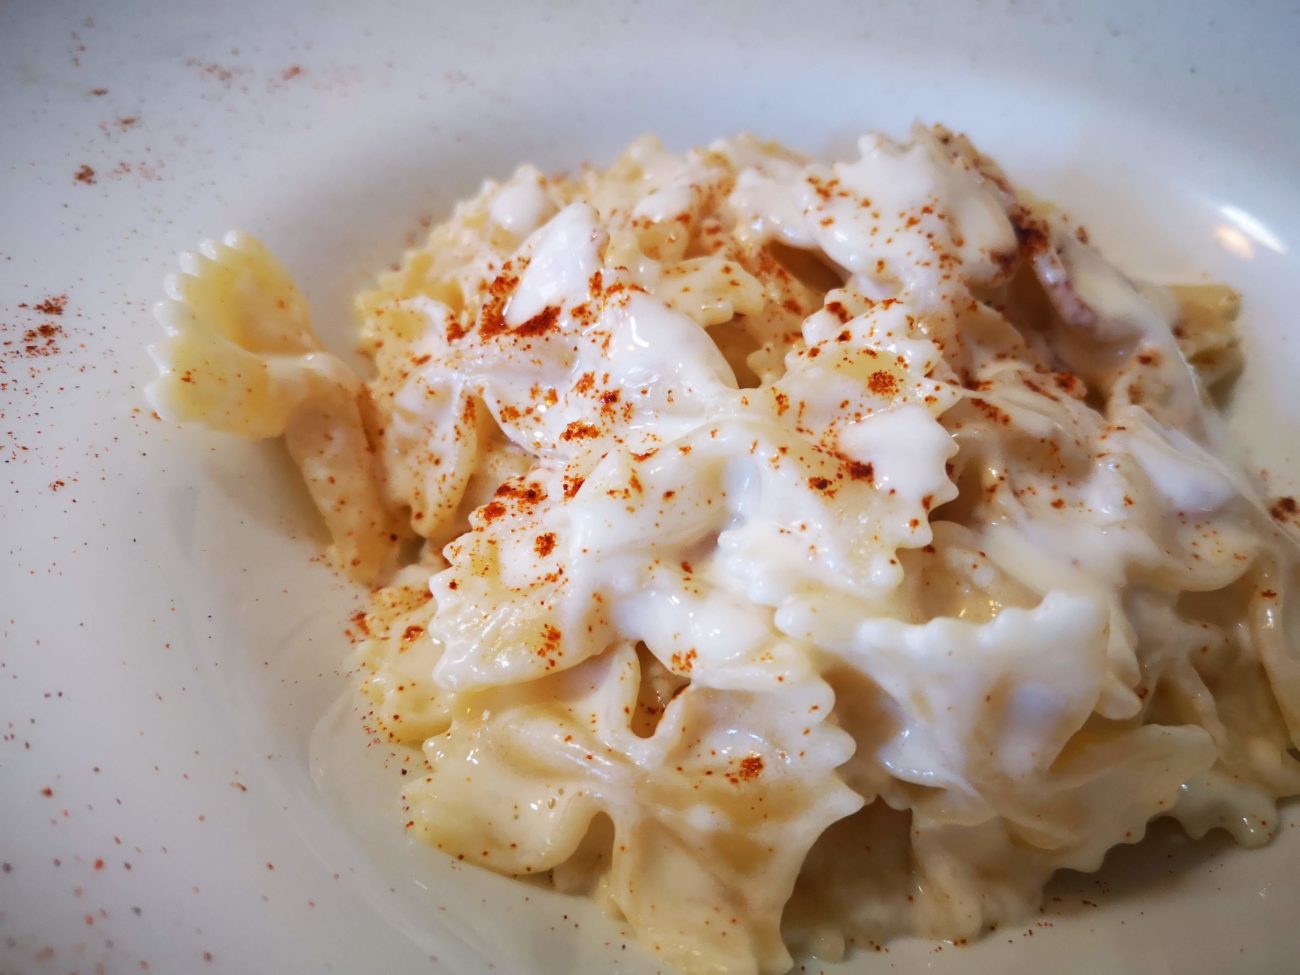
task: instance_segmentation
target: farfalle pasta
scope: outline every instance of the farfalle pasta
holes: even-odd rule
[[[744,136],[681,155],[641,138],[610,168],[550,179],[527,165],[503,182],[489,182],[357,302],[372,375],[363,381],[318,345],[301,296],[264,248],[244,235],[205,246],[170,287],[151,398],[162,415],[253,437],[284,436],[328,525],[341,566],[374,589],[356,662],[371,734],[396,749],[419,750],[422,770],[406,787],[407,828],[450,856],[600,897],[668,962],[691,972],[786,972],[794,950],[834,958],[850,945],[908,933],[957,939],[1032,910],[1054,870],[1095,870],[1113,845],[1138,842],[1153,817],[1174,816],[1194,837],[1218,827],[1255,846],[1277,829],[1277,799],[1300,793],[1300,664],[1295,645],[1296,541],[1271,521],[1242,475],[1218,459],[1210,388],[1236,371],[1235,294],[1221,286],[1161,287],[1134,281],[1103,259],[1064,216],[1018,192],[963,136],[917,127],[906,144],[868,135],[854,160],[823,164]]]

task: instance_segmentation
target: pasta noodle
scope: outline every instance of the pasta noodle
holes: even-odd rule
[[[793,948],[835,958],[847,945],[912,933],[955,939],[1033,910],[1054,870],[1095,870],[1110,847],[1139,840],[1153,817],[1172,816],[1195,837],[1219,827],[1253,847],[1277,830],[1277,799],[1300,793],[1300,662],[1295,649],[1296,540],[1271,521],[1242,476],[1217,458],[1213,393],[1238,367],[1235,293],[1218,286],[1164,288],[1132,280],[1105,260],[1061,214],[1025,196],[961,135],[917,127],[906,144],[867,135],[856,159],[824,165],[746,136],[678,155],[643,137],[609,168],[553,180],[526,165],[504,182],[488,182],[357,301],[372,377],[363,383],[315,341],[301,295],[266,251],[248,236],[206,245],[172,284],[152,399],[162,415],[252,437],[284,436],[326,521],[342,566],[374,589],[358,659],[371,733],[394,748],[421,750],[424,770],[404,790],[409,829],[446,853],[510,874],[547,874],[560,888],[597,894],[668,962],[693,972],[786,972]]]

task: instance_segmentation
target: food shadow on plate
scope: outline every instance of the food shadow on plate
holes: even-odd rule
[[[1041,911],[1044,917],[1068,917],[1170,892],[1180,886],[1186,877],[1194,878],[1229,857],[1245,853],[1225,830],[1215,829],[1199,839],[1192,839],[1173,819],[1161,818],[1152,822],[1141,842],[1116,846],[1109,851],[1100,870],[1092,874],[1063,869],[1056,874],[1045,889]],[[1297,804],[1293,801],[1282,804],[1282,820],[1292,820]]]

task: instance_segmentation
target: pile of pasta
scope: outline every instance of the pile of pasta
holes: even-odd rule
[[[856,159],[826,165],[745,136],[679,155],[643,137],[609,168],[549,179],[530,166],[487,184],[358,301],[372,376],[363,381],[319,345],[295,285],[257,241],[237,234],[187,257],[159,314],[169,334],[153,351],[163,373],[149,393],[161,415],[253,437],[284,437],[329,528],[340,564],[373,589],[359,669],[369,731],[392,748],[422,753],[404,793],[408,829],[453,857],[601,898],[664,960],[693,972],[786,972],[793,949],[826,958],[903,933],[958,939],[1033,910],[1054,870],[1096,870],[1110,847],[1139,840],[1153,817],[1174,816],[1194,837],[1218,827],[1254,847],[1276,831],[1278,798],[1300,793],[1300,661],[1296,654],[1296,547],[1233,467],[1216,458],[1213,390],[1237,370],[1236,296],[1225,287],[1158,287],[1134,281],[1104,260],[1066,217],[1018,192],[963,136],[917,127],[905,143],[867,135]]]

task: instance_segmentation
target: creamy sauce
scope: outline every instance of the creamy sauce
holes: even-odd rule
[[[1096,870],[1109,848],[1139,839],[1152,817],[1174,816],[1195,836],[1218,827],[1255,846],[1276,830],[1276,799],[1299,792],[1300,681],[1283,603],[1296,572],[1295,546],[1268,522],[1245,477],[1215,456],[1204,384],[1181,351],[1231,341],[1230,321],[1195,329],[1170,292],[1123,275],[1052,212],[1020,199],[993,164],[949,132],[920,130],[908,144],[865,136],[856,159],[823,165],[745,137],[679,156],[643,138],[610,169],[552,181],[530,166],[484,187],[359,303],[376,375],[365,387],[315,343],[293,284],[253,243],[211,250],[174,285],[154,398],[161,413],[255,436],[286,436],[348,568],[375,588],[359,654],[368,733],[416,771],[402,791],[407,831],[456,858],[598,894],[670,963],[696,971],[786,971],[792,945],[834,954],[847,942],[907,932],[959,938],[1031,910],[1056,869]],[[229,323],[232,281],[262,313]],[[421,554],[392,574],[398,551],[414,539]]]

